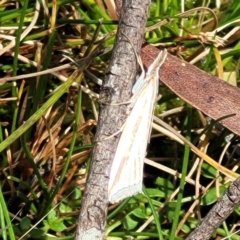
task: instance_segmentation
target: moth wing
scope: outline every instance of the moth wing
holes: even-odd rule
[[[142,92],[137,99],[126,121],[122,132],[111,168],[108,191],[109,197],[109,202],[113,203],[121,200],[125,198],[136,194],[142,192],[143,167],[149,135],[149,129],[151,130],[152,117],[154,104],[158,90],[158,78],[157,78],[147,83]]]

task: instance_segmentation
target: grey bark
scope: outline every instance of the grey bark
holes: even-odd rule
[[[222,223],[234,210],[234,209],[240,202],[240,177],[230,184],[230,185],[224,193],[218,200],[217,202],[202,221],[201,221],[195,229],[186,239],[187,240],[205,240],[210,239],[213,233]]]
[[[127,116],[126,109],[126,105],[120,103],[126,102],[130,99],[132,87],[135,81],[138,66],[134,52],[131,45],[124,35],[128,36],[134,45],[136,53],[140,53],[150,0],[128,0],[123,2],[123,6],[120,19],[119,27],[115,41],[113,52],[100,94],[100,110],[99,119],[92,156],[92,159],[89,174],[81,206],[80,214],[75,236],[75,240],[103,239],[108,206],[108,182],[111,165],[119,139],[119,134],[113,135],[120,130]],[[112,135],[114,137],[106,138]]]

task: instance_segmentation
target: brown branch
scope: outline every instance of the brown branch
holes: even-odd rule
[[[236,114],[233,116],[220,121],[221,124],[238,135],[240,136],[240,129],[239,125],[240,119],[240,105],[238,101],[240,94],[240,89],[222,80],[215,76],[209,74],[188,63],[187,62],[169,54],[164,63],[161,67],[159,73],[161,81],[171,89],[175,93],[183,99],[207,115],[216,120],[220,118],[232,114]],[[147,45],[142,48],[142,57],[144,65],[149,66],[153,60],[159,53],[158,49],[150,45]]]
[[[210,238],[213,233],[222,223],[234,210],[234,209],[240,202],[240,178],[238,178],[233,182],[231,184],[213,207],[206,216],[198,225],[194,231],[185,239],[187,240],[205,240],[210,239]]]
[[[101,106],[98,125],[92,157],[92,160],[80,212],[78,225],[76,231],[75,240],[86,239],[102,239],[103,237],[106,218],[108,205],[108,179],[111,165],[118,142],[119,136],[117,135],[113,137],[107,138],[120,130],[127,116],[126,110],[126,106],[122,104],[117,105],[115,104],[125,102],[130,99],[132,87],[135,80],[138,66],[136,61],[136,57],[130,43],[122,33],[127,36],[134,44],[136,53],[139,53],[141,48],[150,0],[128,0],[123,2],[123,9],[121,16],[119,27],[110,64],[105,76],[104,83],[101,90],[100,97],[100,106]]]

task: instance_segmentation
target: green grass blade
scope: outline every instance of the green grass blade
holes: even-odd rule
[[[77,135],[77,132],[79,121],[80,123],[81,107],[82,93],[81,88],[78,93],[76,109],[76,116],[75,120],[74,129],[73,133],[70,147],[68,152],[66,161],[65,162],[59,178],[52,194],[48,202],[48,204],[46,208],[46,211],[44,211],[44,215],[47,212],[60,186],[62,182],[66,175],[66,174],[70,161],[74,148]]]
[[[41,108],[34,113],[30,118],[17,129],[6,139],[0,144],[0,152],[2,151],[11,144],[27,130],[46,112],[48,108],[54,104],[76,80],[79,76],[80,72],[82,72],[89,63],[89,56],[83,63],[81,67],[81,69],[77,70],[70,76],[66,82],[64,82],[48,100],[47,102],[43,104]]]
[[[188,163],[190,152],[190,147],[186,145],[185,144],[184,151],[183,161],[182,172],[181,171],[182,176],[180,181],[180,185],[179,187],[180,189],[178,194],[177,201],[174,218],[173,217],[173,222],[170,236],[170,240],[174,240],[175,238],[175,234],[179,220],[182,203],[183,194],[185,182],[186,175],[187,173]],[[191,127],[192,113],[192,109],[189,105],[188,108],[188,117],[186,122],[187,130],[187,135],[186,140],[187,138],[190,142],[191,136]]]
[[[9,239],[11,240],[15,240],[15,236],[12,225],[8,211],[6,203],[4,197],[2,193],[2,189],[0,187],[0,202],[3,214],[6,221],[7,227],[8,225],[7,229],[3,229],[2,231],[3,231],[7,230],[9,235]]]
[[[147,192],[145,187],[143,185],[143,190],[144,194],[146,197],[148,201],[150,207],[152,211],[156,225],[157,230],[158,234],[158,236],[159,240],[162,240],[163,239],[161,227],[160,225],[158,213],[156,211],[156,209],[155,209],[151,199]]]

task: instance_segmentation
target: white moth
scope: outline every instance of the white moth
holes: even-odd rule
[[[159,81],[159,69],[163,62],[164,62],[167,55],[167,50],[162,50],[158,55],[151,65],[149,67],[144,78],[141,77],[141,83],[137,82],[138,86],[132,88],[135,92],[131,98],[129,107],[130,113],[123,127],[122,132],[111,168],[108,189],[108,198],[109,202],[114,203],[138,193],[142,192],[142,184],[144,160],[146,153],[146,147],[150,137],[153,113],[154,105],[158,93]],[[138,58],[139,64],[143,70],[141,59]]]

